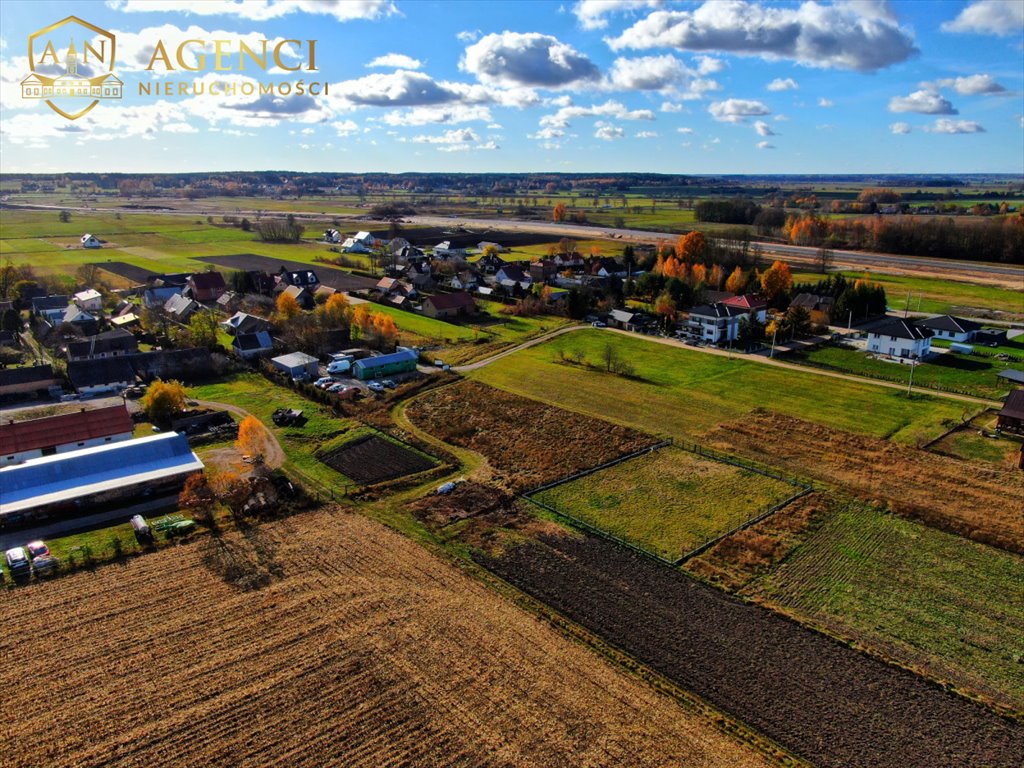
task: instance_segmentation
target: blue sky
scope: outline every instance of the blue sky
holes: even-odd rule
[[[1024,172],[1024,2],[1017,0],[803,2],[628,0],[473,2],[385,0],[191,0],[125,0],[60,2],[7,0],[0,4],[0,170],[7,172],[98,171],[148,172],[281,169],[312,171],[642,171],[676,173],[913,173]],[[139,83],[243,81],[239,73],[152,73],[143,71],[159,38],[172,50],[183,39],[317,39],[317,72],[259,74],[264,82],[329,81],[329,97],[140,97]],[[28,73],[27,36],[72,13],[118,35],[116,72],[126,85],[121,101],[104,101],[73,124],[39,102],[21,99],[20,82]]]

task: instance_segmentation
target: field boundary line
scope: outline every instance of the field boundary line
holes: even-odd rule
[[[645,454],[654,452],[662,448],[674,445],[672,437],[651,445],[622,455],[611,460],[595,466],[563,477],[537,487],[523,493],[523,497],[535,494],[589,475]]]

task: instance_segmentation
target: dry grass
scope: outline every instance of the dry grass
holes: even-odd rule
[[[406,408],[406,415],[414,424],[450,444],[471,449],[485,456],[496,471],[497,479],[514,491],[523,491],[600,464],[655,443],[655,437],[595,418],[573,413],[473,381],[463,381],[453,385],[434,390],[412,401]]]
[[[6,594],[0,652],[12,662],[0,666],[0,685],[5,692],[2,737],[9,765],[86,766],[280,765],[299,766],[599,766],[762,766],[765,761],[671,701],[623,674],[400,535],[365,519],[333,509],[263,525],[260,541],[233,541],[267,569],[264,588],[246,592],[227,584],[205,567],[202,547],[188,545]]]
[[[758,410],[748,417],[724,426],[710,435],[712,444],[755,459],[770,455],[772,463],[800,475],[844,487],[867,499],[882,499],[898,513],[940,529],[1021,554],[1024,550],[1024,474],[1014,469],[942,456],[891,442],[826,427],[779,414]]]

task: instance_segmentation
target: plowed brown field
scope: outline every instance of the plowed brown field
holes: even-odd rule
[[[878,439],[846,432],[771,412],[756,411],[741,419],[723,426],[709,436],[711,443],[728,451],[770,462],[803,476],[843,486],[867,498],[885,500],[894,511],[940,529],[1024,555],[1024,473],[1012,468],[948,457]]]
[[[274,578],[261,591],[238,592],[204,566],[203,544],[185,545],[113,566],[6,593],[1,606],[0,733],[5,765],[60,766],[538,766],[764,766],[765,761],[674,703],[631,679],[405,538],[375,523],[339,510],[326,510],[264,525],[261,532],[272,541],[259,554],[273,559]]]

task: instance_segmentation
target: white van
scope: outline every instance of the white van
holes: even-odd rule
[[[327,373],[332,375],[348,373],[351,369],[351,360],[336,360],[330,363],[327,367]]]

